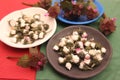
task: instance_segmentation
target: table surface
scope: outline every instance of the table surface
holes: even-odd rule
[[[116,30],[115,32],[108,36],[107,37],[110,42],[111,45],[113,49],[113,53],[112,58],[109,65],[108,66],[104,71],[97,75],[87,80],[119,80],[120,78],[120,62],[119,64],[120,60],[120,36],[119,38],[120,32],[120,26],[119,28],[120,22],[119,23],[120,17],[120,9],[119,11],[120,4],[120,0],[99,0],[103,6],[106,14],[110,17],[113,18],[111,17],[116,17],[117,19],[116,26],[117,24]],[[55,71],[49,63],[47,63],[43,71],[37,71],[36,78],[36,80],[47,80],[45,79],[54,80],[65,80],[69,78],[66,77],[61,75]],[[17,6],[19,4],[22,4],[20,2],[27,2],[27,0],[19,0],[19,2],[13,3],[15,5],[9,5],[9,3],[5,3],[4,4],[5,5],[0,6],[0,8],[1,8],[1,7],[5,9],[4,11],[7,11],[8,11],[8,13],[15,10],[17,9],[24,8],[26,7],[24,6],[23,6],[19,8],[14,7],[14,8],[12,7],[11,6]],[[56,34],[57,32],[70,25],[60,22],[58,19],[57,22],[57,27]],[[89,24],[87,25],[93,27],[97,29],[99,24],[98,21],[95,22],[91,24]],[[46,53],[46,48],[47,42],[43,44],[41,48],[41,52]],[[1,14],[0,19],[6,15],[1,13],[4,12],[2,11],[1,10],[1,9],[0,10],[0,16]],[[6,0],[1,0],[1,1],[0,5],[4,3],[2,3],[2,2]],[[30,0],[33,2],[37,1],[39,0],[32,0],[34,1]],[[8,4],[9,8],[8,8],[4,7],[7,6]],[[11,0],[14,1],[18,1],[18,0]],[[10,8],[11,7],[11,10],[11,11],[9,10]],[[7,2],[7,0],[6,1]]]

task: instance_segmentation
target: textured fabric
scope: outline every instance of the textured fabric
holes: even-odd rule
[[[18,49],[10,47],[6,45],[0,41],[0,80],[35,80],[36,76],[36,71],[28,68],[22,68],[16,65],[17,59],[11,60],[10,60],[5,57],[10,56],[17,56],[19,57],[27,53],[28,53],[28,49]],[[0,20],[6,15],[9,13],[14,11],[17,10],[21,9],[26,8],[26,6],[21,4],[23,2],[27,2],[32,3],[36,1],[34,0],[1,0],[0,3]],[[0,28],[4,27],[5,26],[0,26]]]
[[[3,79],[7,80],[11,79],[9,80],[35,80],[36,71],[29,68],[23,68],[19,66],[16,65],[16,64],[18,60],[16,59],[7,59],[6,57],[10,56],[13,57],[11,56],[15,57],[19,57],[27,53],[28,53],[29,50],[27,49],[18,49],[10,47],[1,42],[0,43],[0,80],[5,80]]]

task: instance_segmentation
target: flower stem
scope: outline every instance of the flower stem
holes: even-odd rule
[[[29,3],[22,2],[23,5],[29,6],[33,6],[35,4],[27,4]]]
[[[9,59],[19,59],[21,57],[11,56],[9,56],[5,58]]]
[[[32,4],[27,3],[23,2],[21,3],[24,5],[34,7],[39,7],[40,5],[40,3],[39,2]]]

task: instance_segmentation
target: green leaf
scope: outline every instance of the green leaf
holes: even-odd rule
[[[29,55],[26,54],[22,56],[17,63],[18,66],[25,67],[23,68],[29,67],[29,63],[30,59]]]
[[[60,2],[61,8],[64,10],[70,10],[74,7],[73,6],[71,2],[71,0],[64,0]]]
[[[90,1],[89,4],[92,8],[96,9],[96,6],[93,1]]]
[[[77,2],[84,2],[84,0],[77,0]]]

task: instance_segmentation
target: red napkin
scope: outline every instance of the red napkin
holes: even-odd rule
[[[16,65],[17,59],[12,60],[5,58],[8,56],[21,56],[27,53],[28,53],[28,49],[19,49],[11,47],[10,47],[6,45],[0,41],[0,80],[35,80],[36,71],[28,68],[22,68]],[[11,12],[13,12],[13,11],[22,9],[28,7],[28,6],[23,5],[22,2],[30,3],[34,3],[38,1],[39,0],[1,0],[0,5],[0,20],[6,15]],[[0,26],[1,29],[4,26]]]
[[[0,19],[7,15],[7,14],[16,10],[18,10],[28,7],[28,6],[22,4],[22,2],[24,2],[32,4],[37,2],[38,1],[40,0],[0,0]]]
[[[1,42],[0,43],[0,80],[2,79],[3,80],[3,79],[8,80],[35,80],[35,75],[36,71],[29,68],[23,68],[21,67],[16,65],[16,62],[19,60],[15,59],[8,59],[5,57],[12,56],[18,56],[19,57],[27,53],[28,53],[28,49],[18,49],[10,47]]]

